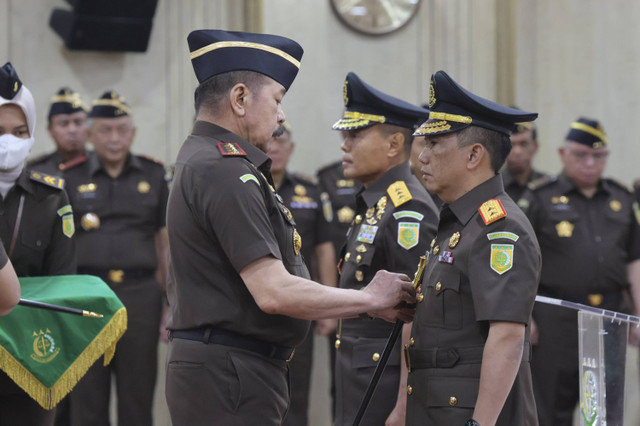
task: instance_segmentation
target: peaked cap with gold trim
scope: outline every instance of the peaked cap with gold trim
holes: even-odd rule
[[[349,72],[343,86],[343,95],[345,106],[344,116],[331,127],[335,130],[354,130],[370,126],[379,123],[389,124],[412,129],[428,116],[430,111],[386,94],[374,88],[365,82],[353,72]]]
[[[220,30],[197,30],[190,33],[187,39],[190,51],[190,56],[197,79],[201,83],[213,76],[227,72],[244,70],[257,72],[266,75],[284,86],[287,91],[298,73],[303,52],[302,47],[296,42],[290,39],[276,35],[226,31]]]
[[[88,107],[82,100],[79,93],[75,92],[68,87],[62,87],[51,99],[51,103],[48,115],[49,121],[54,115],[65,114],[73,114],[80,111],[88,112]]]
[[[131,110],[123,97],[120,96],[117,92],[110,90],[104,92],[102,96],[98,99],[93,101],[91,110],[89,114],[89,118],[117,118],[131,115]]]
[[[565,140],[576,142],[596,149],[604,147],[608,145],[608,141],[604,129],[600,123],[596,120],[581,117],[571,124],[570,128]]]
[[[510,136],[514,123],[530,122],[536,119],[538,114],[507,107],[473,94],[458,84],[445,71],[439,71],[431,76],[429,103],[430,112],[429,119],[418,128],[414,135],[423,136],[455,132],[470,126],[476,126],[496,131]]]

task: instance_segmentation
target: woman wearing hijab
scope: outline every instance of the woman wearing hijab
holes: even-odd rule
[[[24,168],[25,161],[33,145],[36,117],[33,95],[21,82],[11,64],[7,63],[0,70],[0,241],[18,277],[76,274],[73,215],[62,179]],[[56,410],[45,410],[12,381],[4,372],[0,372],[0,425],[53,425]]]

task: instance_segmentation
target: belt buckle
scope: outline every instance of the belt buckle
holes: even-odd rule
[[[405,344],[404,347],[404,351],[405,363],[407,367],[407,371],[410,372],[411,372],[411,364],[409,350],[409,344]]]
[[[295,353],[295,349],[294,347],[289,357],[286,361],[287,363],[291,361],[293,358]]]
[[[117,270],[112,269],[108,271],[108,279],[113,282],[116,283],[122,283],[124,279],[124,271],[119,269]]]

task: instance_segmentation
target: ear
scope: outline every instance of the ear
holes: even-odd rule
[[[246,85],[242,83],[238,83],[230,90],[229,95],[229,100],[231,108],[234,114],[243,117],[246,113],[246,107],[247,99],[250,93],[249,89]]]
[[[404,154],[404,149],[405,139],[404,135],[400,132],[395,132],[387,137],[387,141],[389,144],[389,148],[387,156],[391,158]]]
[[[481,165],[483,161],[490,161],[489,157],[488,152],[483,145],[478,143],[473,143],[475,144],[470,145],[468,150],[467,165],[467,169],[477,169]]]

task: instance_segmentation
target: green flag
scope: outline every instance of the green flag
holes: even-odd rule
[[[103,318],[86,317],[53,311],[22,306],[16,306],[10,314],[0,318],[0,368],[26,392],[45,409],[52,409],[76,384],[96,360],[104,354],[104,366],[110,362],[115,352],[116,344],[127,328],[127,312],[122,303],[104,281],[97,277],[86,275],[73,275],[69,276],[31,277],[20,278],[23,298],[101,313]]]

